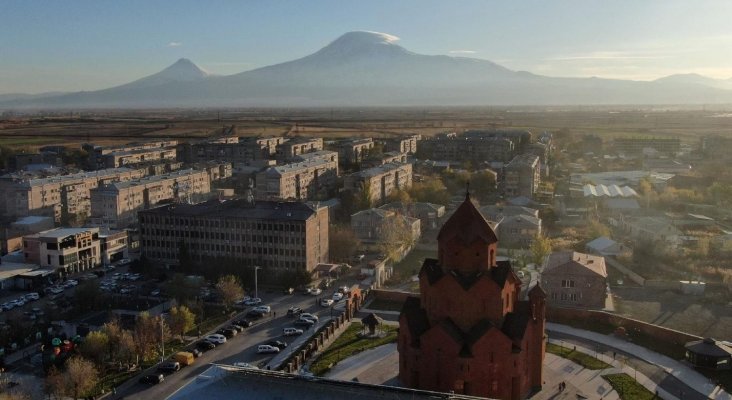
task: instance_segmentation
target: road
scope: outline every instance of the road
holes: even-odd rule
[[[244,362],[254,365],[264,365],[273,358],[273,354],[257,354],[256,346],[275,339],[287,342],[289,347],[282,351],[290,351],[292,342],[301,343],[320,326],[330,319],[330,309],[316,305],[316,298],[312,296],[299,294],[289,295],[265,294],[261,296],[265,304],[271,306],[273,312],[277,317],[265,317],[256,322],[253,326],[229,340],[224,344],[204,353],[192,366],[185,367],[178,372],[166,375],[162,383],[152,386],[145,385],[138,382],[140,375],[151,373],[158,373],[153,369],[149,370],[138,375],[119,387],[116,394],[107,398],[112,399],[165,399],[174,393],[184,385],[207,369],[210,363],[219,363],[232,364],[236,362]],[[304,311],[318,315],[320,320],[316,327],[305,330],[305,334],[299,337],[282,337],[283,328],[292,326],[295,317],[287,317],[287,309],[292,306],[301,307]],[[235,319],[242,318],[247,310],[238,315]],[[331,292],[324,291],[321,297],[326,296]]]

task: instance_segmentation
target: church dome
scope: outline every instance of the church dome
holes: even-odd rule
[[[441,229],[437,237],[438,242],[447,242],[457,238],[459,242],[466,246],[470,245],[479,239],[488,244],[497,243],[498,239],[496,233],[489,223],[477,209],[470,199],[469,193],[467,194],[465,200],[445,223]]]

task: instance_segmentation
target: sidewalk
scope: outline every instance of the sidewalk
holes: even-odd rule
[[[692,389],[711,399],[717,399],[732,400],[732,396],[720,387],[710,382],[710,380],[696,371],[680,362],[663,355],[656,353],[645,348],[625,341],[612,336],[584,330],[577,329],[564,325],[552,323],[546,323],[546,331],[548,331],[560,333],[598,343],[608,346],[662,368],[665,372],[679,380]],[[672,398],[668,394],[663,398]]]

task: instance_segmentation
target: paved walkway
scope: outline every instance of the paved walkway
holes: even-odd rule
[[[707,378],[686,365],[680,362],[645,348],[612,336],[584,330],[577,329],[564,325],[552,323],[547,323],[547,331],[561,334],[610,347],[626,354],[630,357],[641,359],[662,369],[667,374],[677,379],[696,393],[682,389],[676,389],[676,385],[674,385],[662,376],[654,376],[654,384],[664,392],[663,398],[682,398],[687,399],[704,398],[732,400],[732,396]],[[601,354],[601,356],[607,358],[607,356]]]

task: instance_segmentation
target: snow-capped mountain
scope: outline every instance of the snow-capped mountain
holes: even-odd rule
[[[327,106],[445,106],[470,105],[657,104],[732,103],[732,88],[723,85],[731,81],[713,80],[699,76],[668,77],[653,81],[631,81],[591,78],[554,78],[509,69],[487,60],[463,57],[417,54],[398,45],[396,36],[375,32],[359,31],[346,33],[314,53],[299,59],[227,76],[211,76],[187,59],[182,59],[160,72],[127,84],[103,90],[46,97],[0,101],[0,109],[23,108],[131,108],[158,107]]]

